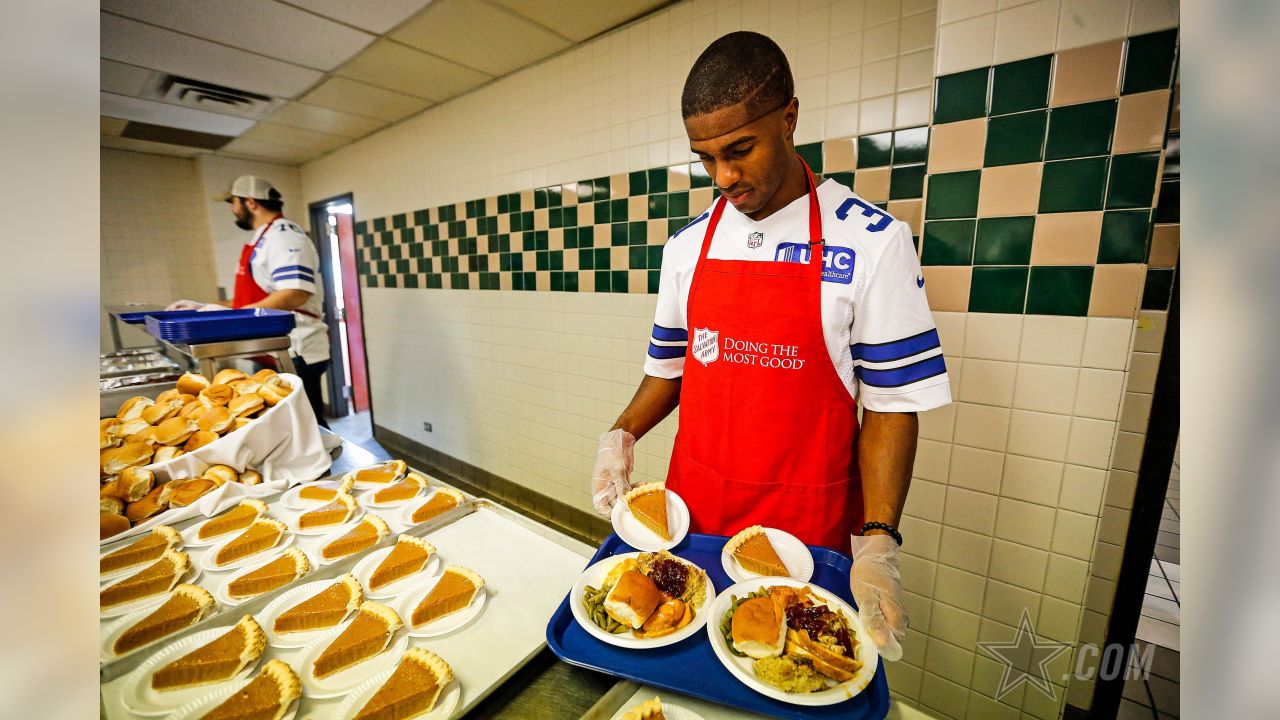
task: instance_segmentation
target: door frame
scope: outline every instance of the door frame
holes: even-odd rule
[[[308,204],[313,240],[316,244],[320,258],[321,271],[325,286],[324,313],[329,332],[330,358],[341,358],[343,351],[338,325],[342,322],[338,317],[334,303],[336,296],[336,283],[341,281],[340,268],[334,268],[328,248],[328,229],[326,208],[335,204],[349,204],[352,208],[353,233],[357,218],[353,192],[348,192]],[[332,362],[326,374],[330,399],[342,398],[342,403],[330,402],[329,412],[334,417],[343,417],[349,414],[349,403],[343,392],[349,381],[344,363]],[[371,420],[374,414],[369,376],[369,365],[366,351],[364,360],[366,392],[369,398],[369,409]],[[357,282],[355,290],[358,301],[363,309],[362,289]],[[361,312],[360,324],[361,334],[365,335],[363,316]]]

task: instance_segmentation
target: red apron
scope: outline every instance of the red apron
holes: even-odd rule
[[[858,428],[856,404],[835,370],[824,341],[821,310],[822,240],[820,210],[812,174],[804,164],[809,186],[810,261],[806,263],[707,259],[707,254],[727,201],[721,196],[712,212],[691,286],[687,316],[690,335],[680,397],[680,421],[666,484],[688,503],[694,532],[729,535],[755,524],[786,530],[806,543],[844,550],[862,521],[861,485],[854,450]]]
[[[232,302],[232,308],[241,308],[249,304],[255,303],[270,295],[257,284],[253,277],[251,267],[251,260],[254,252],[259,248],[266,233],[272,226],[276,220],[281,219],[283,215],[276,215],[263,229],[252,244],[247,244],[243,246],[235,278],[234,292]]]

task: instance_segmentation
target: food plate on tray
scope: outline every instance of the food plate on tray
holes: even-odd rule
[[[146,596],[104,608],[100,608],[100,620],[115,618],[159,605],[167,599],[172,588],[181,583],[193,583],[201,573],[201,568],[194,564],[190,564],[179,577],[174,580],[170,588],[160,593]],[[101,590],[105,590],[126,579],[127,576],[115,580],[102,586]],[[138,567],[134,571],[141,571],[144,567]]]
[[[227,575],[213,591],[213,595],[219,602],[228,606],[235,606],[273,592],[311,573],[318,566],[314,553],[309,553],[299,548],[291,548],[285,551],[264,559],[256,565],[245,569],[241,572]],[[231,595],[231,585],[238,582],[242,592],[252,591],[254,593],[237,597]]]
[[[707,621],[709,608],[716,593],[712,582],[705,570],[693,563],[664,551],[622,553],[600,560],[586,569],[579,577],[570,594],[569,603],[574,619],[589,634],[605,643],[630,649],[650,649],[674,644],[695,634]]]
[[[255,682],[269,682],[267,690],[275,692],[284,697],[276,699],[277,708],[279,699],[287,699],[288,704],[279,716],[279,720],[293,720],[296,716],[299,704],[301,687],[296,674],[288,665],[277,659],[263,664],[261,670],[250,679],[230,683],[206,695],[183,706],[170,716],[169,720],[192,720],[202,718],[247,687]],[[241,701],[250,704],[265,699],[253,694],[244,694]],[[248,713],[241,714],[237,713],[226,717],[245,717]],[[263,712],[264,708],[256,707],[259,712]],[[280,682],[284,682],[288,684],[281,687]],[[276,676],[282,680],[276,681]],[[264,716],[274,717],[274,714]]]
[[[317,678],[314,673],[315,662],[340,635],[341,631],[318,639],[304,649],[298,661],[299,674],[305,694],[312,698],[328,698],[344,694],[363,683],[370,675],[394,668],[408,646],[408,636],[401,632],[394,635],[383,649],[365,660],[322,678]],[[348,621],[341,627],[344,631],[352,622]]]
[[[418,584],[401,594],[402,599],[397,608],[405,622],[409,635],[416,637],[436,637],[450,633],[467,625],[479,615],[484,608],[488,594],[483,578],[468,569],[450,565],[439,576]]]
[[[227,634],[234,628],[220,627],[199,632],[179,639],[156,652],[126,677],[121,692],[121,699],[127,708],[135,714],[145,716],[164,716],[187,704],[219,690],[227,683],[236,683],[254,672],[258,666],[262,656],[256,656],[232,676],[213,683],[189,686],[160,691],[152,688],[152,679],[157,671],[187,654]]]
[[[332,501],[332,497],[317,497],[309,500],[304,494],[330,490],[353,493],[354,480],[344,479],[334,479],[300,484],[289,489],[281,496],[280,501],[284,507],[293,510],[303,511],[315,509]]]
[[[311,630],[292,632],[277,632],[275,625],[277,618],[299,605],[315,598],[323,592],[340,583],[347,583],[344,577],[318,580],[303,584],[285,592],[271,601],[256,617],[265,634],[270,645],[277,648],[293,648],[304,647],[327,635],[336,634],[337,628],[342,625],[359,604],[359,595],[352,600],[342,599],[341,603],[345,605],[345,609],[334,609],[335,616],[342,618],[335,623]],[[340,604],[335,604],[334,608],[341,608]]]
[[[446,720],[451,717],[460,700],[460,686],[456,678],[452,676],[452,669],[437,656],[420,648],[409,649],[402,657],[401,664],[412,662],[422,662],[419,658],[431,656],[436,658],[431,670],[444,674],[446,668],[448,678],[428,711],[409,716],[414,720]],[[369,678],[348,693],[346,698],[335,708],[333,716],[339,720],[351,720],[364,709],[367,704],[393,675],[400,666],[383,670]],[[421,668],[413,668],[401,678],[407,683],[420,687],[427,670]],[[393,689],[389,691],[392,701],[406,703],[412,701]]]
[[[397,571],[398,578],[375,589],[370,581],[391,554],[397,550],[397,545],[404,544],[412,551],[426,543],[417,537],[407,540],[403,539],[395,545],[375,550],[359,561],[352,570],[352,573],[365,589],[366,597],[376,599],[397,597],[412,592],[414,587],[434,577],[439,571],[441,562],[432,545],[429,557],[419,570],[403,574]],[[421,563],[421,555],[416,559]],[[387,567],[384,571],[394,569]]]
[[[722,569],[735,583],[757,578],[774,576],[789,577],[808,583],[812,578],[814,570],[814,560],[807,546],[793,535],[780,529],[751,526],[730,538],[721,554]]]
[[[221,565],[216,564],[219,553],[229,544],[239,539],[234,537],[220,545],[215,546],[199,558],[196,564],[201,568],[210,572],[217,572],[245,567],[251,565],[255,565],[267,557],[276,555],[280,551],[292,545],[295,539],[295,534],[284,530],[275,543]]]
[[[850,699],[863,691],[875,676],[879,658],[852,607],[828,591],[791,578],[762,577],[735,584],[721,593],[710,606],[707,632],[717,658],[737,679],[755,691],[781,702],[812,706],[832,705]]]
[[[689,531],[691,518],[687,505],[676,493],[665,489],[665,483],[650,483],[637,486],[616,502],[611,514],[612,526],[619,537],[629,545],[639,550],[652,552],[671,549],[680,543]]]

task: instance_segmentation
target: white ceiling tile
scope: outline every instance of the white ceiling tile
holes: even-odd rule
[[[245,158],[292,165],[297,165],[320,156],[323,151],[273,143],[267,143],[237,138],[220,149],[216,154],[220,156],[228,156]]]
[[[350,138],[359,138],[387,125],[387,121],[352,114],[324,107],[296,102],[292,102],[282,107],[266,119],[273,123],[323,132]]]
[[[326,152],[351,142],[350,138],[267,122],[259,122],[252,128],[243,133],[239,137],[249,141],[278,144],[284,146],[312,149],[322,152]]]
[[[491,79],[490,75],[473,70],[383,38],[372,45],[336,71],[336,74],[436,102],[456,96],[481,85]]]
[[[377,34],[384,34],[423,8],[430,4],[432,0],[379,0],[375,2],[353,2],[349,0],[289,0],[290,4]]]
[[[219,0],[215,3],[204,0],[102,0],[101,6],[103,10],[205,39],[316,69],[331,70],[357,53],[377,38],[371,34],[278,2],[259,0]]]
[[[542,0],[493,0],[498,3],[576,42],[581,42],[600,33],[648,13],[667,4],[670,0],[613,0],[607,3],[596,0],[559,0],[553,3]]]
[[[419,49],[495,76],[503,75],[569,47],[571,42],[529,20],[506,9],[472,0],[436,0],[424,11],[390,34],[392,38]]]
[[[100,135],[100,146],[106,148],[180,157],[190,158],[211,152],[203,149],[168,144],[130,138]]]
[[[109,60],[100,59],[100,90],[123,95],[136,96],[142,91],[148,80],[155,71]]]
[[[100,13],[101,55],[108,59],[271,96],[291,98],[303,92],[323,77],[321,72],[138,22],[106,13]]]
[[[100,92],[100,113],[110,117],[225,136],[238,136],[254,124],[253,120],[229,116],[142,99],[113,94]]]
[[[304,103],[392,122],[400,120],[433,105],[431,101],[425,100],[342,77],[331,77],[299,100]]]
[[[100,116],[100,135],[119,136],[128,122],[122,119],[104,116]]]

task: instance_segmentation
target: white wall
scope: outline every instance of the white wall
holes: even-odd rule
[[[101,305],[130,302],[167,303],[179,298],[212,299],[217,295],[207,215],[201,201],[201,183],[194,160],[108,149],[100,150],[101,225]],[[105,353],[111,349],[111,335],[105,310],[101,315],[100,346]],[[126,345],[146,344],[147,335],[125,325],[124,340]]]

